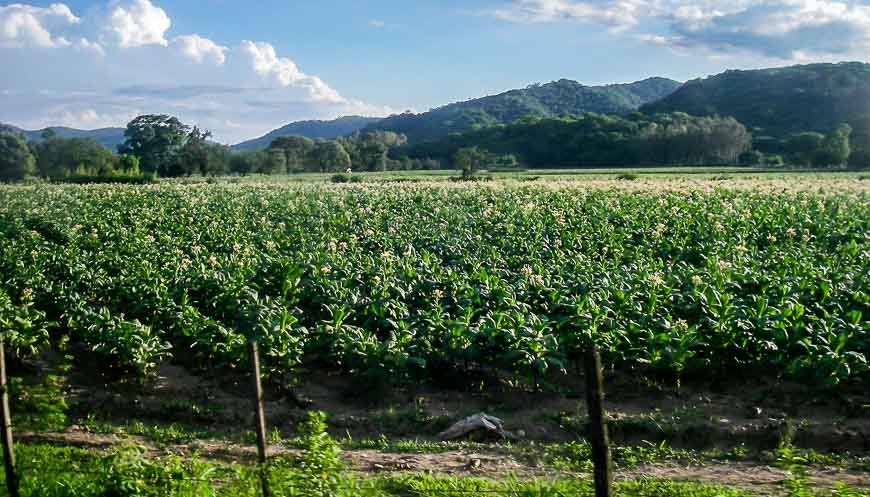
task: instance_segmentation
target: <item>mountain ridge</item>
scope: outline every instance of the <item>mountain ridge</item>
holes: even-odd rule
[[[691,115],[704,116],[720,115],[733,117],[754,131],[755,135],[782,138],[794,133],[807,131],[828,132],[844,122],[855,127],[857,123],[870,117],[870,64],[858,62],[841,62],[797,65],[776,68],[745,70],[729,70],[713,75],[688,81],[673,93],[656,102],[643,105],[640,110],[645,113],[670,112],[683,112]]]
[[[376,121],[382,119],[362,116],[345,116],[330,120],[311,120],[295,121],[274,130],[260,137],[244,141],[231,146],[232,149],[236,151],[266,149],[273,140],[278,137],[296,135],[314,139],[332,139],[351,134]]]
[[[106,148],[114,152],[117,150],[117,145],[124,141],[124,136],[125,128],[110,127],[87,130],[80,129],[63,126],[52,126],[36,130],[27,130],[11,124],[4,124],[24,136],[25,140],[38,142],[42,140],[42,134],[48,130],[54,131],[59,138],[89,138],[93,139]]]
[[[681,86],[680,82],[660,77],[650,77],[636,82],[589,86],[564,78],[544,84],[533,84],[521,89],[513,89],[501,93],[448,104],[419,114],[407,113],[394,115],[365,127],[363,131],[387,130],[405,134],[411,143],[441,138],[455,132],[461,132],[499,124],[508,124],[524,117],[558,117],[566,115],[580,115],[591,112],[609,114],[627,114],[636,110],[643,105],[666,96]]]

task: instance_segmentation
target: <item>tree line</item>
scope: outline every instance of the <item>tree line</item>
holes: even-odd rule
[[[625,117],[590,113],[579,117],[536,119],[523,119],[509,125],[500,125],[453,135],[437,141],[423,143],[395,151],[415,158],[424,157],[436,158],[453,165],[458,151],[474,147],[495,156],[514,155],[522,165],[529,168],[673,165],[735,164],[780,166],[786,163],[809,166],[840,166],[846,164],[851,154],[849,139],[851,130],[846,124],[826,135],[815,133],[802,133],[764,151],[753,149],[753,137],[744,125],[729,117],[696,117],[681,113],[649,115],[635,113]]]
[[[132,155],[113,153],[91,138],[60,138],[51,130],[46,130],[42,135],[42,140],[27,142],[16,129],[0,124],[0,181],[13,181],[31,177],[38,177],[62,179],[99,177],[120,179],[141,177],[138,158]]]
[[[457,168],[473,163],[476,168],[494,169],[666,165],[736,164],[778,166],[785,164],[819,167],[836,166],[870,160],[870,147],[853,147],[851,137],[856,136],[860,145],[870,138],[870,125],[854,129],[845,123],[827,134],[807,132],[776,140],[753,137],[746,127],[731,117],[697,117],[679,113],[618,116],[589,113],[578,117],[546,118],[523,118],[507,125],[502,124],[466,131],[428,142],[409,144],[406,135],[389,131],[365,131],[331,140],[314,140],[299,136],[285,136],[274,139],[266,150],[238,152],[210,140],[212,133],[185,124],[175,117],[166,115],[142,115],[127,124],[124,141],[115,154],[88,138],[60,138],[48,130],[38,142],[27,142],[14,128],[0,125],[0,181],[12,181],[35,176],[59,180],[86,178],[134,179],[149,176],[172,177],[196,175],[257,174],[282,174],[308,172],[376,171]]]

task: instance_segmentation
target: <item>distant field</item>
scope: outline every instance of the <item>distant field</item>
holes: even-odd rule
[[[841,178],[870,179],[870,171],[815,170],[811,169],[779,169],[726,166],[686,166],[682,167],[560,169],[540,169],[511,171],[481,172],[480,176],[502,179],[510,179],[524,181],[545,179],[550,180],[584,180],[628,175],[640,178],[658,178],[663,179],[685,177],[700,179],[708,179],[747,178],[751,177],[764,178],[796,177],[805,178]],[[445,181],[459,174],[454,170],[424,171],[355,172],[348,176],[360,177],[362,182],[397,180],[418,181]],[[216,183],[231,182],[249,183],[254,182],[281,183],[290,182],[312,182],[329,181],[336,173],[301,173],[281,176],[270,176],[254,175],[242,177],[220,177],[209,180]],[[163,181],[185,183],[206,181],[205,177],[171,179]]]

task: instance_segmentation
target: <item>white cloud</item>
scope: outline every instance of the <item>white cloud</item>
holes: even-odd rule
[[[311,76],[304,74],[290,58],[278,57],[273,46],[269,43],[244,40],[241,44],[241,49],[249,58],[252,67],[256,74],[283,87],[294,86],[308,89],[311,100],[335,103],[345,102],[344,98],[336,91],[330,87],[317,76]]]
[[[649,2],[642,0],[618,0],[603,3],[580,2],[569,0],[515,0],[509,7],[493,10],[489,13],[497,18],[505,21],[521,23],[538,23],[564,20],[592,22],[602,24],[618,31],[624,30],[636,25],[642,12]]]
[[[0,8],[0,47],[19,47],[32,46],[44,48],[55,48],[69,45],[68,41],[62,36],[52,34],[52,28],[61,27],[80,23],[80,19],[74,15],[65,4],[55,3],[46,8],[42,8],[23,4],[13,4]]]
[[[486,12],[497,19],[518,23],[536,23],[566,21],[579,21],[599,24],[617,32],[641,28],[642,32],[631,36],[644,42],[685,49],[700,48],[713,53],[753,53],[764,57],[793,60],[836,55],[866,58],[870,45],[870,7],[859,0],[731,0],[727,2],[711,0],[514,0],[504,7]]]
[[[252,67],[256,73],[263,77],[272,78],[282,86],[288,86],[302,79],[304,75],[298,68],[293,61],[287,58],[278,58],[275,49],[271,44],[263,42],[254,42],[245,40],[241,42],[241,50],[249,56]]]
[[[384,28],[386,25],[385,21],[379,20],[370,20],[368,24],[371,27],[378,29]]]
[[[870,46],[870,6],[834,0],[758,0],[744,3],[740,8],[722,9],[695,6],[676,10],[670,27],[675,34],[674,43],[683,47],[700,46],[718,52],[741,51],[754,52],[764,56],[783,59],[804,60],[808,54],[845,56],[853,54],[866,54]]]
[[[86,38],[82,37],[72,43],[72,46],[79,50],[88,51],[93,51],[99,55],[104,56],[105,52],[103,48],[99,43],[90,41]]]
[[[123,48],[136,47],[153,44],[167,46],[168,42],[164,36],[171,24],[171,20],[163,9],[155,6],[148,0],[132,0],[124,3],[112,2],[109,12],[107,30],[113,34],[118,45]]]
[[[303,72],[291,59],[279,56],[272,44],[260,42],[224,43],[195,34],[172,33],[172,20],[157,0],[104,0],[103,7],[90,9],[81,19],[62,3],[44,7],[16,4],[0,7],[0,67],[19,67],[25,70],[3,73],[0,95],[0,120],[31,129],[61,125],[87,129],[124,125],[137,115],[145,113],[173,114],[184,122],[214,131],[216,140],[232,144],[256,136],[292,121],[311,119],[330,119],[346,115],[388,115],[393,109],[344,97],[320,77]]]
[[[186,57],[197,63],[203,63],[205,60],[211,62],[218,66],[223,65],[226,59],[226,52],[228,48],[217,44],[211,40],[194,34],[175,37],[172,41],[173,47]]]

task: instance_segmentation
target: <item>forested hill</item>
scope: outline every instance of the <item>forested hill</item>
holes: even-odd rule
[[[854,128],[863,127],[860,121],[870,119],[870,65],[853,61],[835,64],[817,64],[758,70],[732,70],[707,78],[690,81],[666,98],[644,106],[641,111],[648,113],[677,111],[699,116],[712,115],[731,116],[752,129],[756,136],[782,137],[792,133],[808,131],[828,132],[844,122],[850,123]]]
[[[314,120],[294,122],[272,131],[261,137],[237,144],[232,147],[236,151],[249,150],[259,150],[267,148],[274,139],[283,136],[301,136],[313,139],[333,139],[353,133],[372,123],[377,122],[381,118],[375,118],[356,116],[346,116],[337,119],[328,121]]]
[[[94,140],[104,147],[114,152],[117,148],[117,145],[124,141],[124,128],[104,128],[92,130],[83,130],[65,127],[52,127],[39,130],[26,130],[11,126],[6,125],[24,136],[27,141],[41,141],[44,132],[48,130],[52,131],[60,138],[89,138]]]
[[[406,113],[392,116],[367,126],[364,130],[386,130],[405,134],[412,143],[441,138],[453,133],[499,124],[508,124],[522,118],[540,118],[579,115],[589,112],[608,114],[628,114],[643,105],[660,99],[670,94],[680,86],[679,82],[663,78],[651,78],[634,83],[599,86],[587,86],[565,79],[541,85],[533,85],[526,88],[513,90],[500,94],[447,105],[421,114]]]

